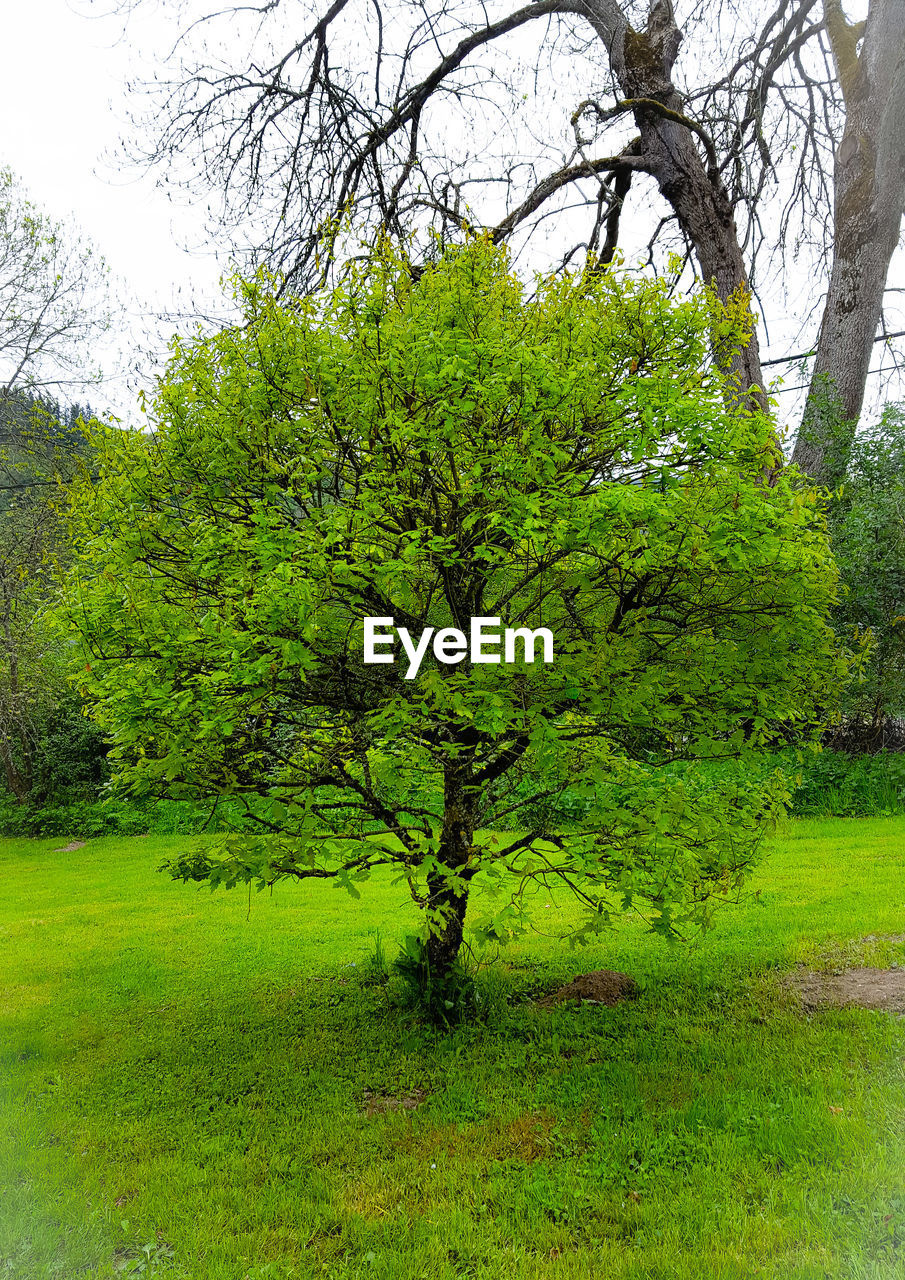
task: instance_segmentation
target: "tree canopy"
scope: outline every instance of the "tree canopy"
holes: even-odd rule
[[[75,488],[72,517],[81,558],[72,579],[68,613],[81,641],[79,682],[110,739],[121,782],[139,794],[247,798],[250,831],[230,834],[176,860],[173,873],[218,884],[329,876],[353,889],[377,865],[395,865],[426,912],[428,961],[441,971],[455,961],[473,877],[503,895],[478,929],[497,938],[518,927],[519,900],[532,882],[565,881],[588,908],[586,930],[600,929],[619,907],[641,909],[664,934],[694,927],[742,880],[785,783],[735,766],[771,741],[808,738],[846,663],[825,620],[836,586],[819,497],[790,471],[763,484],[773,424],[744,400],[710,354],[714,341],[725,357],[745,336],[746,298],[726,307],[707,289],[676,302],[667,280],[609,271],[538,280],[532,294],[511,273],[505,252],[483,238],[449,249],[418,273],[389,249],[350,270],[335,289],[287,303],[265,276],[239,286],[243,323],[214,335],[178,340],[151,407],[153,435],[96,429],[100,479]],[[517,650],[511,663],[425,658],[411,680],[404,664],[365,664],[365,618],[391,619],[415,638],[427,627],[467,632],[474,617],[552,634],[553,661]],[[557,824],[555,801],[567,786],[582,797],[583,819],[570,833]]]

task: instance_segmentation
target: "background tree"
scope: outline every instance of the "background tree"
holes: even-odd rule
[[[325,226],[351,210],[359,226],[381,226],[401,236],[430,227],[457,236],[464,222],[491,228],[496,239],[510,239],[555,226],[554,254],[567,263],[580,251],[610,262],[628,222],[632,250],[674,235],[722,300],[738,289],[770,286],[792,258],[800,271],[832,269],[813,373],[817,389],[833,378],[844,442],[826,457],[828,429],[810,397],[796,461],[821,480],[839,479],[860,407],[892,250],[897,243],[905,194],[905,79],[900,56],[905,0],[870,0],[865,23],[849,24],[838,0],[781,0],[767,11],[725,0],[675,6],[668,0],[533,0],[525,5],[337,0],[329,6],[272,4],[257,8],[189,6],[194,24],[185,31],[163,93],[154,94],[153,144],[142,155],[224,195],[227,224],[251,231],[250,247],[301,289],[323,276]],[[756,334],[735,355],[735,372],[746,389],[765,386]],[[588,224],[580,230],[575,205],[587,211]]]
[[[870,633],[874,644],[859,682],[851,684],[843,701],[844,720],[833,738],[834,744],[852,751],[874,751],[901,746],[901,720],[905,714],[905,413],[900,405],[889,405],[878,424],[855,439],[844,486],[830,506],[829,519],[833,548],[844,587],[833,613],[834,626],[853,641]]]
[[[64,648],[59,631],[52,626],[51,615],[59,601],[60,581],[71,551],[60,515],[61,482],[71,480],[77,461],[84,456],[84,438],[78,427],[79,406],[64,408],[47,397],[39,398],[22,391],[0,393],[0,767],[7,790],[21,803],[38,801],[99,779],[104,753],[96,731],[86,723],[76,696],[68,689]],[[63,756],[67,762],[63,770],[56,767]]]
[[[50,391],[78,387],[98,380],[90,362],[89,346],[108,328],[110,313],[106,266],[94,249],[77,234],[40,212],[26,197],[10,169],[0,170],[0,765],[6,786],[19,802],[47,798],[48,792],[99,778],[104,753],[96,733],[86,732],[85,720],[67,685],[61,643],[48,621],[59,592],[58,574],[67,557],[66,539],[57,512],[60,480],[69,479],[84,442],[77,428],[79,405],[62,406]],[[82,742],[81,765],[75,766],[72,743]],[[62,771],[55,766],[64,757],[67,763]]]
[[[485,937],[507,934],[530,882],[564,881],[588,909],[587,933],[601,928],[618,907],[641,909],[664,934],[694,927],[740,882],[785,782],[734,767],[775,738],[779,721],[793,738],[812,733],[814,709],[845,666],[824,619],[835,585],[816,494],[781,478],[768,490],[760,483],[772,427],[764,415],[727,402],[725,379],[706,353],[715,326],[726,344],[744,340],[745,300],[731,314],[708,292],[670,303],[670,282],[593,273],[542,282],[528,301],[499,250],[482,241],[449,252],[419,275],[387,252],[332,291],[284,306],[261,281],[244,287],[244,323],[211,337],[179,343],[154,403],[155,435],[101,434],[101,480],[75,491],[73,516],[82,558],[71,581],[70,617],[85,646],[79,680],[112,744],[120,780],[135,793],[197,797],[244,796],[258,836],[238,833],[174,862],[174,874],[222,883],[330,876],[352,888],[377,865],[396,865],[427,916],[425,965],[442,976],[455,966],[473,877],[511,892],[481,928]],[[417,640],[423,627],[468,629],[472,616],[500,617],[503,626],[551,629],[556,659],[490,666],[466,654],[448,666],[430,656],[411,680],[402,665],[363,664],[363,618],[391,617]],[[518,817],[571,784],[587,801],[586,822],[566,839],[541,817],[528,827]],[[723,760],[725,774],[701,780],[699,763]]]
[[[91,343],[108,328],[110,316],[106,266],[92,247],[72,231],[41,213],[25,196],[10,169],[0,170],[0,388],[8,392],[17,387],[35,391],[87,385],[99,378],[86,356]]]
[[[792,459],[815,479],[832,485],[844,477],[862,405],[872,350],[881,316],[890,261],[899,241],[905,201],[905,61],[902,50],[902,33],[905,28],[905,0],[872,0],[865,22],[849,24],[838,0],[824,0],[825,24],[845,105],[845,127],[835,155],[833,190],[834,231],[830,280],[818,338],[809,395]]]

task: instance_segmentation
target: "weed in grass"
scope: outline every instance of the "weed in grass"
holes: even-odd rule
[[[425,941],[418,934],[407,934],[403,941],[402,949],[393,964],[394,971],[401,977],[403,984],[403,1004],[435,1025],[449,1028],[462,1022],[475,1013],[476,992],[474,979],[461,956],[445,973],[439,974],[432,969]]]
[[[363,985],[382,986],[388,982],[390,977],[390,968],[382,941],[380,929],[378,928],[373,931],[374,940],[373,949],[361,966],[360,980]]]
[[[114,1252],[113,1269],[119,1275],[130,1277],[140,1277],[144,1280],[152,1280],[164,1271],[170,1271],[174,1258],[174,1251],[167,1243],[159,1240],[136,1247],[119,1246]],[[121,1225],[124,1231],[128,1231],[129,1223],[124,1221]]]

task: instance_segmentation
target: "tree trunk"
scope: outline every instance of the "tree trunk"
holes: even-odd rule
[[[458,761],[447,765],[444,774],[444,818],[438,860],[440,867],[428,874],[428,924],[427,957],[432,975],[441,978],[448,973],[456,961],[462,942],[468,899],[468,883],[472,874],[469,864],[472,851],[475,820],[474,803],[469,789],[470,765]]]
[[[431,973],[434,977],[441,978],[450,972],[457,958],[462,943],[468,896],[467,886],[462,892],[456,892],[442,872],[432,872],[428,878],[428,896],[429,930],[427,945],[427,958]]]
[[[20,686],[19,654],[11,623],[14,600],[4,589],[4,605],[0,624],[7,669],[7,675],[0,699],[0,761],[8,787],[19,803],[26,802],[32,787],[32,753],[26,718],[29,712],[28,699]],[[20,748],[21,766],[16,762],[16,746]]]
[[[672,70],[682,38],[669,0],[653,2],[644,32],[632,29],[616,0],[586,0],[579,6],[570,5],[571,11],[588,16],[607,49],[611,68],[628,103],[639,102],[631,109],[640,133],[639,155],[643,158],[643,168],[654,178],[693,247],[704,282],[712,285],[722,302],[749,285],[739,240],[732,205],[711,152],[705,165],[698,148],[702,130],[696,133],[683,114],[683,101],[672,82]],[[752,327],[750,342],[727,363],[728,371],[736,377],[741,392],[750,394],[757,406],[766,409],[757,333]]]
[[[10,790],[16,800],[19,804],[24,804],[28,798],[30,789],[28,784],[15,766],[9,753],[4,744],[0,749],[5,779]]]
[[[867,373],[880,316],[890,260],[898,242],[905,202],[905,0],[871,0],[860,55],[856,52],[861,27],[847,24],[837,0],[824,0],[827,24],[846,107],[846,126],[835,159],[834,190],[834,247],[830,281],[819,334],[815,364],[793,460],[816,482],[833,485],[843,479],[863,399]]]

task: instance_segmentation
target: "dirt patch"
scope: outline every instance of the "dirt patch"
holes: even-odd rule
[[[553,1142],[553,1132],[557,1124],[556,1117],[545,1111],[531,1111],[507,1120],[497,1116],[473,1123],[451,1121],[429,1126],[409,1126],[396,1132],[391,1140],[395,1149],[416,1160],[420,1167],[429,1167],[433,1164],[462,1161],[485,1170],[495,1161],[514,1160],[526,1164],[549,1156]]]
[[[797,971],[783,978],[783,985],[799,994],[804,1010],[811,1011],[826,1005],[841,1007],[854,1005],[869,1009],[905,1014],[905,969],[899,967],[884,969],[861,967],[838,972]]]
[[[540,1007],[549,1008],[555,1005],[569,1000],[613,1006],[626,999],[637,997],[639,990],[637,984],[628,974],[606,970],[599,970],[575,977],[573,981],[538,1001]]]
[[[375,1094],[367,1090],[363,1095],[365,1115],[370,1116],[400,1110],[413,1110],[423,1102],[426,1096],[426,1091],[419,1089],[415,1089],[410,1093],[398,1096]]]
[[[53,853],[69,852],[75,851],[85,846],[86,842],[85,841],[73,840],[67,845],[52,851]]]

